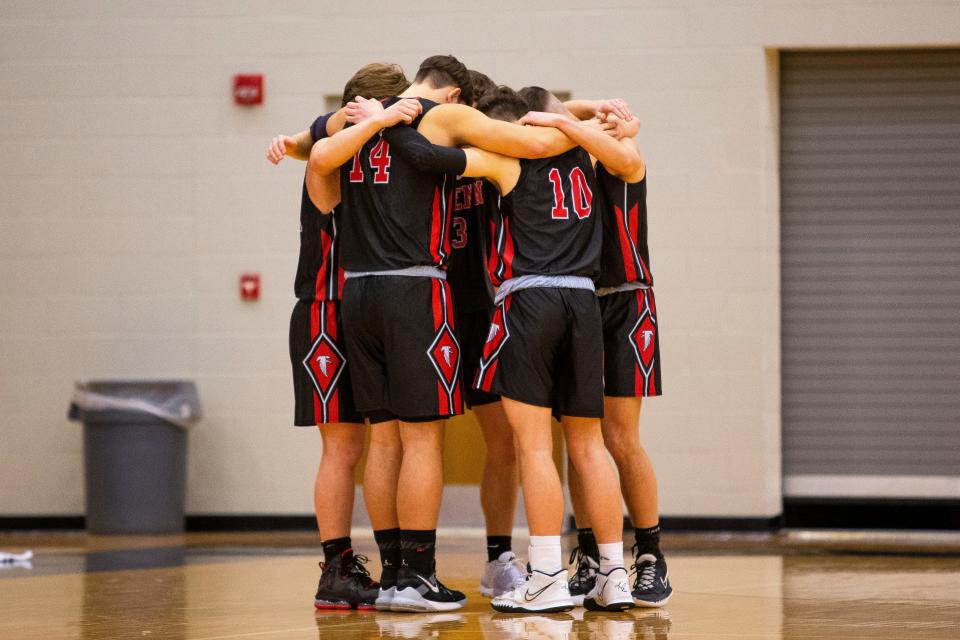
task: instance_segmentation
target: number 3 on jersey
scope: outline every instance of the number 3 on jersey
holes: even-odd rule
[[[389,169],[391,162],[389,146],[385,139],[381,137],[377,143],[369,153],[369,162],[371,167],[374,171],[373,180],[375,184],[385,184],[389,183]],[[360,158],[360,151],[354,156],[351,169],[349,173],[349,179],[351,183],[360,183],[364,181],[364,175],[362,169]]]
[[[574,211],[579,219],[584,219],[590,216],[593,196],[581,167],[574,167],[571,171],[569,177],[572,193],[572,200]],[[566,205],[566,195],[564,191],[560,173],[557,168],[551,168],[548,177],[552,185],[555,200],[552,215],[552,219],[569,219],[569,210]]]

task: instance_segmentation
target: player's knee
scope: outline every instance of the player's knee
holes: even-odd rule
[[[605,451],[602,439],[598,438],[579,438],[567,443],[568,454],[570,461],[574,464],[578,471],[588,471],[594,465],[605,458]]]
[[[639,443],[635,438],[628,436],[620,429],[613,429],[603,433],[604,445],[614,459],[618,462],[623,459],[629,459],[634,456],[639,452]]]

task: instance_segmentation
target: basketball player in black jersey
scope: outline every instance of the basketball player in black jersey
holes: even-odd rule
[[[598,159],[596,167],[599,191],[596,202],[604,227],[601,273],[597,281],[604,335],[604,418],[602,422],[604,441],[619,470],[621,487],[635,532],[634,559],[635,580],[632,595],[639,606],[659,607],[667,603],[672,593],[665,560],[659,546],[659,520],[656,476],[650,460],[641,443],[638,428],[642,398],[661,395],[659,336],[647,240],[646,167],[635,139],[640,123],[608,118],[617,124],[613,139],[575,121],[552,113],[531,113],[524,116],[523,123],[560,128]],[[588,591],[596,557],[590,552],[592,533],[586,508],[582,476],[571,465],[569,483],[580,542],[577,576],[571,582],[571,591]],[[576,115],[596,116],[596,110],[588,105]]]
[[[339,302],[343,281],[343,271],[339,264],[338,220],[333,197],[327,197],[330,206],[320,211],[308,196],[305,181],[301,201],[301,241],[295,289],[298,300],[292,315],[290,329],[290,349],[295,391],[295,424],[299,426],[319,425],[323,444],[314,489],[315,510],[325,557],[315,599],[317,609],[373,608],[379,585],[371,579],[363,565],[365,558],[353,554],[350,533],[354,495],[354,471],[364,448],[363,418],[354,409],[343,340]],[[360,69],[346,84],[343,96],[351,98],[359,94],[386,97],[404,89],[410,84],[396,65],[370,64]],[[327,137],[327,122],[337,114],[327,114],[316,119],[306,133],[311,143]],[[376,521],[375,511],[370,518]]]

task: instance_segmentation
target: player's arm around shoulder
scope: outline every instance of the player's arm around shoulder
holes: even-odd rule
[[[420,113],[420,103],[412,99],[400,100],[386,109],[377,101],[358,98],[358,103],[349,103],[355,106],[356,118],[353,126],[344,128],[327,138],[318,141],[313,146],[308,164],[308,171],[323,175],[335,172],[358,152],[368,140],[384,128],[393,126],[401,122],[408,124]]]
[[[472,146],[511,157],[533,159],[555,156],[572,148],[577,145],[565,134],[555,129],[527,127],[490,118],[470,106],[455,104],[442,104],[432,109],[422,118],[419,130],[434,143],[449,146]]]
[[[614,174],[626,183],[634,183],[639,182],[645,178],[646,170],[646,165],[641,152],[640,147],[635,137],[621,137],[619,143],[626,148],[627,152],[634,155],[639,160],[639,164],[636,164],[633,171],[625,174],[618,173]]]
[[[482,177],[487,179],[495,185],[502,197],[511,192],[518,182],[521,170],[519,161],[515,158],[473,147],[468,147],[463,149],[466,156],[466,167],[463,173],[463,177]]]
[[[285,156],[302,161],[308,161],[315,141],[312,130],[306,129],[291,136],[281,135],[275,136],[271,141],[266,150],[266,158],[274,164],[278,164]],[[332,135],[342,129],[346,123],[345,110],[342,108],[328,117],[325,124],[325,136]]]

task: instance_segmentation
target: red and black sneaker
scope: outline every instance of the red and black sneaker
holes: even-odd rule
[[[347,549],[337,558],[329,562],[320,562],[322,572],[315,597],[315,608],[320,609],[374,609],[380,585],[370,577],[368,570],[363,566],[368,560],[365,556],[353,554],[352,549]]]

